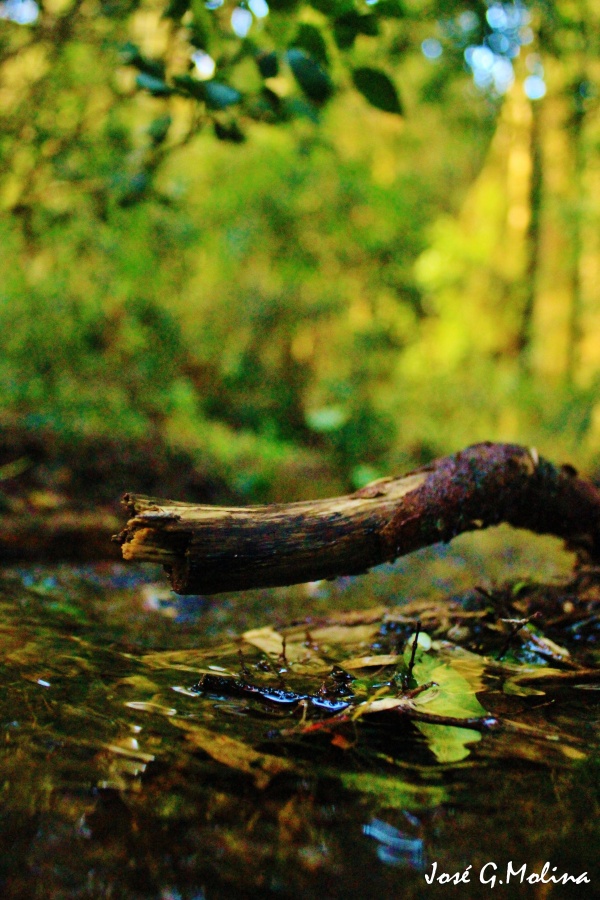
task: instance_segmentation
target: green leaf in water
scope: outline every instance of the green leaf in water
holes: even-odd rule
[[[437,686],[414,698],[415,707],[432,714],[457,718],[469,718],[486,716],[487,712],[479,702],[475,693],[484,689],[483,680],[484,660],[474,654],[451,655],[445,660],[435,653],[418,650],[413,675],[419,685],[433,681]],[[431,750],[440,763],[457,762],[467,757],[470,751],[468,745],[481,739],[481,732],[466,728],[417,722],[417,726],[426,739]]]

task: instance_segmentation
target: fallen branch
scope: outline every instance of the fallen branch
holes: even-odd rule
[[[484,443],[436,461],[401,478],[386,478],[371,484],[353,494],[332,499],[244,508],[202,506],[127,494],[123,500],[132,518],[115,540],[122,545],[123,559],[164,563],[174,590],[180,594],[215,593],[304,582],[362,573],[372,567],[428,545],[448,541],[462,532],[486,528],[501,522],[566,539],[572,547],[596,560],[600,558],[600,489],[579,477],[571,466],[555,467],[532,450],[517,445]]]

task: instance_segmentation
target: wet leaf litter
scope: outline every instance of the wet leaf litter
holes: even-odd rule
[[[273,719],[269,739],[305,738],[317,733],[329,735],[334,747],[349,748],[360,741],[362,753],[369,753],[369,720],[377,716],[379,727],[420,732],[432,757],[439,763],[455,763],[467,758],[484,733],[501,731],[512,734],[514,755],[519,756],[519,737],[529,744],[524,756],[530,759],[536,742],[541,743],[540,758],[555,751],[572,760],[585,758],[580,737],[518,722],[519,703],[502,715],[491,714],[478,698],[500,692],[506,697],[546,696],[552,683],[590,678],[600,686],[600,672],[573,661],[570,651],[543,635],[540,629],[530,630],[529,620],[518,620],[520,628],[509,632],[513,646],[505,647],[505,633],[514,622],[497,620],[493,608],[494,597],[481,593],[480,609],[464,611],[455,603],[449,610],[449,621],[440,622],[434,606],[425,602],[403,605],[401,613],[382,609],[374,620],[372,611],[351,614],[351,621],[339,616],[309,630],[302,624],[277,633],[271,626],[245,632],[234,657],[230,646],[210,658],[219,660],[189,689],[201,701],[243,716]],[[490,644],[495,640],[501,660],[489,653],[484,655],[447,639],[448,631],[461,631],[464,643],[473,643],[472,623],[476,623],[479,643],[483,626]],[[429,622],[429,632],[421,629],[421,616]],[[526,687],[533,680],[539,688]],[[350,730],[353,740],[343,735]]]
[[[111,889],[128,898],[178,891],[180,896],[282,895],[309,897],[326,890],[332,898],[354,892],[422,896],[424,871],[434,858],[447,867],[514,854],[517,847],[532,860],[567,852],[570,830],[585,828],[587,845],[596,847],[599,669],[596,642],[600,586],[596,570],[544,586],[524,580],[473,587],[470,572],[451,593],[440,579],[444,596],[386,596],[381,584],[396,577],[386,569],[368,598],[357,581],[309,586],[295,595],[284,615],[269,615],[264,593],[256,597],[257,609],[224,630],[220,612],[187,602],[168,610],[143,572],[125,583],[122,568],[15,572],[2,586],[2,708],[4,800],[9,823],[32,823],[18,855],[2,857],[8,872],[43,873],[49,889],[83,896],[93,869],[93,896]],[[447,565],[429,555],[428,579]],[[319,614],[305,615],[308,590]],[[24,881],[2,893],[18,897]],[[582,819],[580,784],[588,785]],[[323,601],[313,599],[328,590],[339,592]]]

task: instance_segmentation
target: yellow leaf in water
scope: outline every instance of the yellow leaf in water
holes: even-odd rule
[[[339,644],[343,645],[370,644],[378,633],[380,626],[379,622],[354,625],[336,624],[324,626],[311,631],[311,635],[317,645],[326,645]]]
[[[248,631],[243,634],[243,639],[248,643],[256,647],[265,653],[276,657],[282,654],[283,650],[283,637],[271,627],[267,626],[262,628],[254,629]]]
[[[342,667],[346,670],[374,667],[380,667],[392,665],[396,665],[402,658],[399,654],[382,654],[379,655],[356,657],[343,661]]]

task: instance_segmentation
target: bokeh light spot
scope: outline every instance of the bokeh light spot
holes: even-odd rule
[[[204,51],[200,50],[196,50],[192,55],[191,58],[195,66],[197,77],[201,80],[207,80],[212,78],[215,72],[216,64],[212,57]]]
[[[33,24],[37,19],[39,15],[39,7],[35,0],[5,0],[5,2],[0,2],[0,19],[7,19],[21,25]]]
[[[242,38],[246,37],[253,23],[253,17],[250,11],[241,7],[236,7],[231,14],[231,25],[234,32],[238,37]]]
[[[539,75],[531,75],[526,78],[524,82],[524,90],[527,97],[531,100],[538,100],[545,96],[547,88],[544,79]]]
[[[422,52],[425,57],[430,60],[436,60],[441,56],[443,51],[441,43],[437,39],[429,38],[422,42],[421,47]]]
[[[268,3],[264,0],[249,0],[248,4],[249,8],[255,17],[259,19],[264,18],[269,14],[269,8]]]

